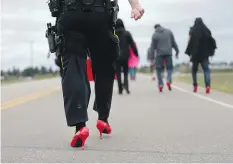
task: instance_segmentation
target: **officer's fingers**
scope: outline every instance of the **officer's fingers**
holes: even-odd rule
[[[137,14],[135,11],[136,10],[132,10],[131,14],[131,18],[135,18]]]
[[[131,18],[135,19],[136,21],[137,15],[137,14],[134,9],[131,13]]]
[[[144,9],[140,8],[138,11],[138,19],[140,19],[142,17],[144,13]]]
[[[132,10],[131,14],[131,18],[134,18],[135,16],[134,12]]]
[[[134,19],[137,20],[141,18],[141,15],[139,11],[137,10],[133,13],[135,13],[135,15]]]
[[[139,13],[136,18],[136,20],[138,20],[142,17],[140,13]]]
[[[140,16],[138,14],[136,17],[135,15],[135,20],[141,19],[140,18]]]
[[[143,15],[145,12],[146,11],[142,8],[141,7],[139,11],[141,15],[142,17]]]

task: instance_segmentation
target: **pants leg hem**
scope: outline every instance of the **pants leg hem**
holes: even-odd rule
[[[77,122],[67,124],[68,127],[72,127],[76,126],[76,124],[84,122],[87,122],[88,121],[88,117],[87,119],[84,119],[76,121]]]

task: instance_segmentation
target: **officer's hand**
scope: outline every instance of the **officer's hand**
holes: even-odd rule
[[[138,4],[137,6],[136,4],[136,6],[132,8],[131,14],[131,18],[135,19],[136,20],[140,19],[142,17],[144,13],[145,12],[143,8]]]
[[[179,59],[179,55],[177,53],[176,58],[177,59]]]

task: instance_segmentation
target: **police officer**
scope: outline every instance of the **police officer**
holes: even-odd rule
[[[62,85],[65,113],[68,126],[75,126],[76,128],[75,134],[70,144],[73,147],[84,147],[85,142],[89,134],[89,129],[85,126],[88,119],[87,110],[91,92],[86,70],[86,63],[87,55],[89,55],[92,61],[92,65],[95,87],[96,106],[98,114],[98,120],[96,126],[100,133],[100,137],[102,137],[102,133],[111,134],[111,128],[108,121],[111,105],[115,71],[114,64],[118,57],[119,42],[118,38],[114,33],[114,14],[118,6],[117,2],[111,2],[111,0],[50,0],[49,6],[53,16],[57,17],[57,32],[61,39],[60,43],[62,48],[60,49],[63,72],[62,77]],[[137,20],[141,18],[144,13],[144,9],[141,8],[138,0],[128,0],[132,8],[131,17]]]

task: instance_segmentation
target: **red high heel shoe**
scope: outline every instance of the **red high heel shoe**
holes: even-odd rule
[[[96,126],[99,131],[101,140],[102,138],[102,133],[109,134],[110,134],[112,130],[111,129],[110,125],[107,123],[101,120],[98,120]]]
[[[193,92],[195,92],[196,93],[198,89],[197,85],[196,87],[195,85]]]
[[[159,92],[163,92],[163,86],[159,86]]]
[[[206,94],[209,94],[210,92],[210,86],[207,86],[206,89]]]
[[[167,82],[167,86],[170,92],[172,90],[171,85],[171,83],[169,82]]]
[[[70,144],[71,147],[82,147],[83,150],[84,148],[84,147],[87,137],[88,139],[89,133],[89,129],[86,127],[84,127],[80,129],[75,135],[72,140]]]

